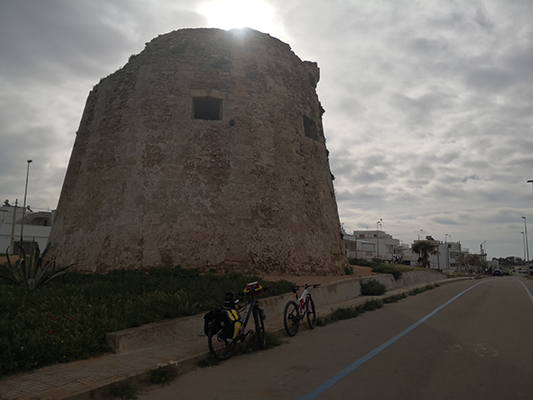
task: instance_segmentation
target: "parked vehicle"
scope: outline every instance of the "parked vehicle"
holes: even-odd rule
[[[495,269],[493,272],[493,276],[503,276],[503,274],[501,270],[499,269]]]

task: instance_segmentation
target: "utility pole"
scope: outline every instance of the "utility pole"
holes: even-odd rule
[[[376,256],[379,260],[379,226],[382,222],[381,223],[382,219],[380,219],[376,224],[376,245],[377,249],[376,252]]]
[[[24,221],[26,206],[26,201],[28,182],[29,175],[29,171],[30,163],[33,161],[30,159],[28,160],[27,161],[27,171],[25,188],[24,199],[24,203],[22,212],[21,231],[21,238],[20,243],[22,249],[24,242],[23,235]]]
[[[531,273],[529,263],[529,252],[528,245],[527,226],[527,222],[526,217],[522,216],[522,219],[524,219],[525,231],[526,250],[526,259],[528,271],[527,272],[530,277],[531,275]]]
[[[359,258],[357,256],[357,239],[355,231],[353,232],[354,236],[355,252],[355,259]]]
[[[14,235],[15,237],[15,224],[17,211],[18,205],[18,199],[16,199],[14,208],[12,224],[12,229],[11,233],[10,246],[11,250],[10,251],[11,254],[14,254],[15,250]]]

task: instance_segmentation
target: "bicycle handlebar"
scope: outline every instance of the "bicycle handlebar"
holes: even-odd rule
[[[235,296],[242,297],[246,296],[247,292],[246,294],[244,291],[236,291],[232,292],[225,292],[225,295],[230,295]],[[262,291],[267,291],[271,289],[271,286],[265,286],[267,287],[262,287]]]
[[[299,288],[303,288],[307,289],[312,287],[313,288],[317,288],[321,286],[321,284],[306,284],[304,285],[293,286],[292,288],[293,290],[297,290]]]

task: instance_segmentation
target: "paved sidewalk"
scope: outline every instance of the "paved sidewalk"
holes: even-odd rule
[[[106,354],[101,357],[45,367],[29,373],[12,376],[0,380],[0,400],[7,400],[66,399],[77,400],[102,399],[110,394],[112,387],[124,383],[134,383],[144,381],[148,378],[150,370],[171,363],[177,366],[179,373],[185,373],[197,367],[198,362],[208,356],[207,339],[205,335],[198,335],[187,340],[120,354]],[[330,314],[332,310],[341,307],[350,307],[369,301],[370,297],[359,297],[349,300],[328,304],[317,307],[317,313],[321,318]],[[283,321],[278,315],[269,319],[267,313],[266,330],[284,336]],[[385,296],[373,297],[378,298],[408,292],[415,288],[427,285],[426,283],[387,291]],[[451,282],[458,279],[447,279],[437,282],[441,284]],[[304,330],[307,324],[303,324]]]

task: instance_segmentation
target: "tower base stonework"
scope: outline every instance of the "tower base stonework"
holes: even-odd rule
[[[339,219],[321,119],[323,111],[316,93],[319,71],[316,63],[301,61],[286,44],[266,34],[251,30],[185,29],[162,35],[151,41],[140,54],[132,56],[123,68],[100,81],[89,94],[70,160],[50,238],[50,258],[62,265],[76,263],[79,270],[101,272],[119,269],[146,269],[179,265],[184,268],[216,269],[258,274],[342,274],[347,263],[341,240]]]

